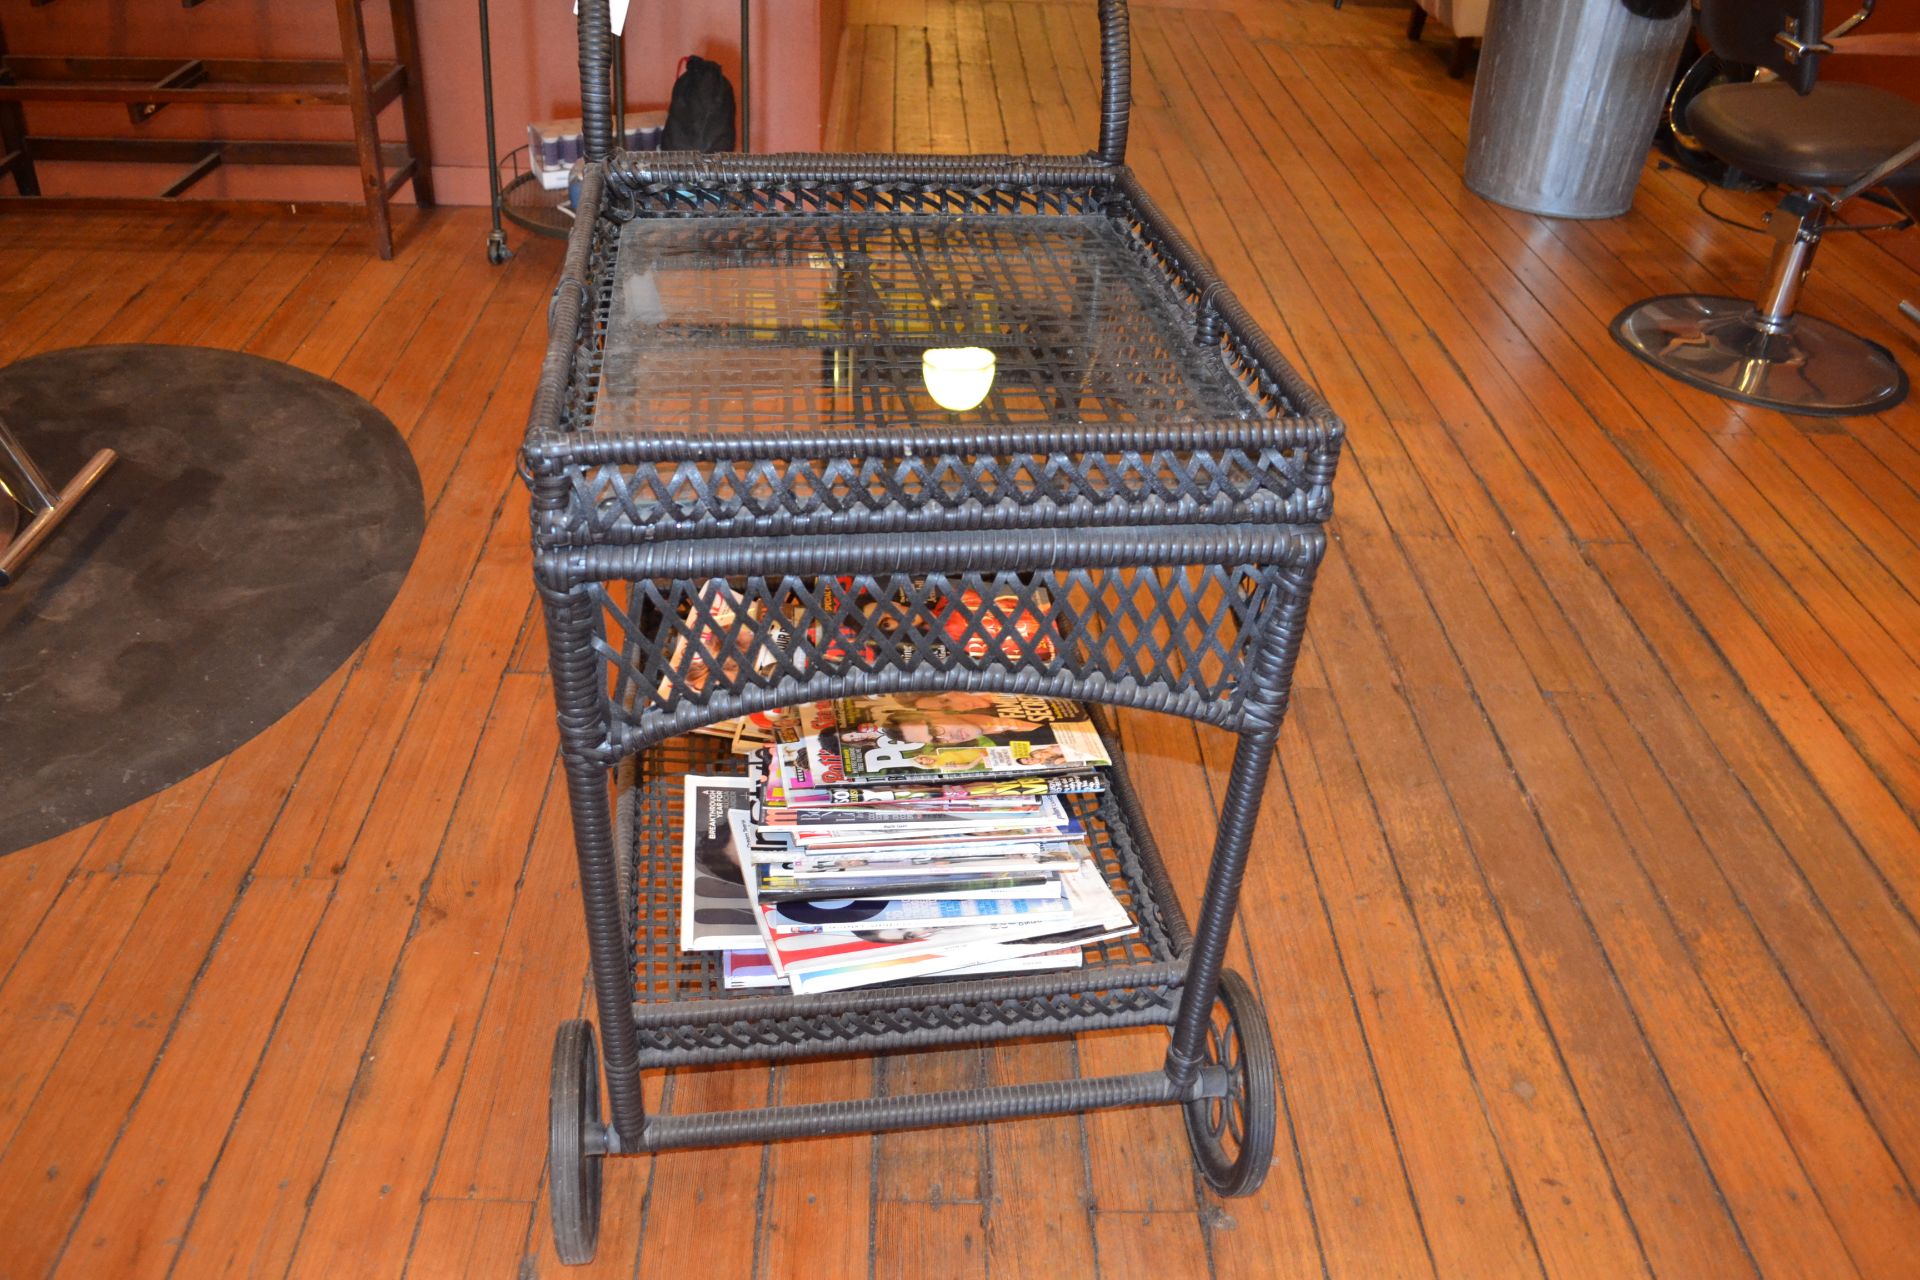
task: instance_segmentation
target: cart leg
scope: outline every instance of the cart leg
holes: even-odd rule
[[[1242,735],[1237,746],[1221,811],[1219,827],[1202,904],[1196,924],[1191,956],[1166,1061],[1166,1072],[1178,1087],[1190,1084],[1205,1053],[1205,1041],[1250,844],[1275,744],[1275,729],[1259,728]]]
[[[1203,899],[1194,932],[1190,960],[1166,1061],[1166,1072],[1178,1087],[1190,1085],[1206,1050],[1205,1040],[1248,855],[1298,653],[1308,602],[1310,576],[1295,577],[1290,599],[1281,607],[1250,661],[1244,679],[1243,729],[1233,759]]]
[[[591,967],[611,1119],[622,1150],[640,1150],[645,1117],[638,1072],[638,1046],[633,1017],[627,942],[619,893],[606,769],[589,755],[599,736],[599,660],[591,646],[594,604],[584,588],[562,594],[542,591],[550,648],[550,658],[591,959]]]

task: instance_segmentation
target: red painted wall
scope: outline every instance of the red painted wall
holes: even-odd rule
[[[1920,57],[1849,56],[1830,57],[1823,63],[1821,74],[1826,79],[1875,84],[1920,102]],[[1861,36],[1899,32],[1920,32],[1920,0],[1879,0],[1874,15],[1858,30]],[[1858,5],[1839,0],[1826,5],[1826,21],[1834,26]]]
[[[0,16],[11,52],[26,54],[122,54],[146,56],[331,57],[339,51],[333,6],[328,0],[213,0],[188,10],[166,0],[137,4],[55,3],[34,7],[26,0],[0,0]],[[843,0],[753,0],[752,142],[756,150],[817,149],[843,20]],[[447,203],[484,203],[487,197],[476,0],[415,0],[438,198]],[[491,22],[497,121],[502,151],[524,142],[527,120],[578,114],[576,30],[569,0],[492,0]],[[633,0],[624,45],[628,107],[665,107],[678,59],[693,52],[719,62],[739,88],[739,0]],[[143,127],[129,126],[123,107],[32,104],[29,125],[38,133],[103,136],[350,138],[345,109],[170,106]],[[358,180],[350,170],[220,169],[194,190],[195,196],[254,195],[293,199],[358,198]],[[44,166],[43,183],[49,190],[155,193],[176,171],[148,172],[129,166]],[[386,3],[364,0],[374,56],[392,56]],[[381,116],[383,137],[404,137],[397,103]]]

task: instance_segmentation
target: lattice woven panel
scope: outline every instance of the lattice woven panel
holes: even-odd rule
[[[568,511],[539,531],[544,545],[638,542],[669,532],[750,529],[757,532],[852,532],[926,512],[948,528],[1018,527],[1042,522],[1081,525],[1172,522],[1210,517],[1295,522],[1324,520],[1331,493],[1316,477],[1311,447],[1135,450],[1106,453],[949,453],[843,456],[791,451],[775,456],[690,459],[638,467],[611,463],[574,471]]]
[[[710,705],[717,696],[772,690],[791,702],[824,678],[868,677],[955,685],[1016,672],[1058,693],[1174,711],[1215,723],[1233,723],[1252,638],[1267,615],[1303,597],[1311,567],[1193,565],[1059,570],[754,578],[709,581],[651,580],[588,587],[603,619],[596,645],[609,671],[605,708],[613,745],[640,745],[652,738],[659,714]]]

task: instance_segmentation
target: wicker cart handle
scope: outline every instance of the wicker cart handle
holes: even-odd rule
[[[577,0],[578,44],[584,151],[588,161],[603,162],[612,152],[612,109],[609,77],[612,43],[610,8],[607,0]]]
[[[1107,164],[1123,164],[1127,140],[1131,99],[1130,81],[1131,67],[1129,18],[1126,0],[1100,0],[1099,11],[1101,31],[1102,79],[1101,118],[1098,154]]]
[[[609,0],[578,0],[579,55],[584,147],[588,160],[604,161],[613,151],[612,108],[608,76],[612,45]],[[1129,22],[1126,0],[1099,0],[1098,10],[1101,29],[1102,89],[1098,157],[1115,166],[1124,162],[1130,111],[1130,51]]]

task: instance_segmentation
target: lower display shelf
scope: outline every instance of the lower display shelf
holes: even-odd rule
[[[502,215],[515,224],[537,235],[563,240],[569,236],[575,221],[567,187],[548,190],[525,162],[526,150],[523,146],[500,160],[500,203]]]
[[[718,739],[694,735],[670,740],[644,754],[617,799],[617,846],[627,859],[622,878],[630,932],[636,1020],[644,1065],[857,1052],[1089,1029],[1094,1026],[1165,1024],[1173,1019],[1190,934],[1164,869],[1144,824],[1117,750],[1107,793],[1066,797],[1109,884],[1140,929],[1135,935],[1088,944],[1080,968],[994,977],[923,978],[814,997],[724,988],[719,951],[681,951],[683,779],[686,774],[740,774],[746,764]]]

